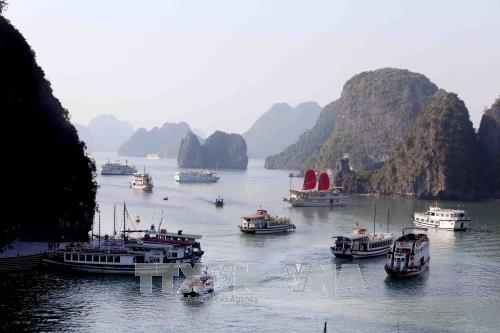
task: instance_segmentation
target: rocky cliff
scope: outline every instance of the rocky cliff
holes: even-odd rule
[[[311,164],[310,159],[316,154],[323,143],[331,134],[335,126],[335,120],[339,105],[339,101],[334,101],[323,108],[315,124],[311,129],[304,132],[296,142],[287,147],[280,153],[267,157],[265,163],[265,168],[272,169],[290,169],[303,170],[312,165]]]
[[[8,191],[8,195],[3,198],[3,205],[8,208],[3,211],[1,235],[0,243],[5,243],[15,237],[57,240],[64,238],[85,240],[93,219],[95,206],[96,185],[94,181],[95,167],[85,153],[85,144],[80,141],[74,126],[69,122],[69,114],[54,95],[42,68],[37,65],[34,52],[19,31],[6,19],[0,14],[0,87],[0,107],[3,117],[3,123],[9,126],[9,141],[3,140],[2,151],[15,164],[7,166],[11,175],[4,177],[3,185]]]
[[[455,94],[439,91],[433,100],[418,117],[407,136],[395,151],[382,170],[375,174],[372,178],[373,190],[378,193],[408,197],[450,199],[456,200],[461,199],[468,200],[480,198],[487,196],[485,189],[484,168],[484,160],[477,137],[464,104]]]
[[[126,156],[131,156],[144,157],[151,153],[158,153],[163,158],[177,158],[181,141],[191,130],[188,124],[184,122],[180,122],[178,123],[165,123],[161,128],[155,127],[149,131],[143,128],[141,128],[134,132],[130,138],[121,145],[118,151],[119,155]]]
[[[408,130],[425,107],[430,101],[437,90],[437,86],[431,82],[424,75],[400,69],[390,68],[385,68],[361,73],[347,81],[343,88],[336,117],[335,127],[331,135],[327,138],[313,158],[318,169],[331,168],[345,154],[349,155],[352,166],[357,170],[374,170],[380,168],[394,150],[406,136]]]
[[[248,162],[246,143],[242,136],[238,134],[229,134],[219,131],[217,131],[208,137],[203,145],[200,144],[198,139],[193,133],[189,132],[187,136],[181,141],[178,158],[178,166],[186,168],[203,168],[236,169],[246,169]]]
[[[253,158],[263,158],[280,152],[285,148],[296,141],[303,133],[314,125],[321,111],[321,107],[315,102],[306,102],[292,107],[286,103],[279,103],[275,104],[254,123],[248,131],[243,134],[245,140],[248,148],[248,155]]]
[[[485,111],[482,117],[479,130],[478,132],[480,143],[488,161],[489,170],[491,177],[491,181],[489,182],[491,194],[500,199],[500,95],[491,107]]]

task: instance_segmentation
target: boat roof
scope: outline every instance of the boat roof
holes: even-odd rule
[[[152,235],[159,235],[173,237],[177,238],[179,237],[186,238],[199,239],[203,237],[201,235],[193,234],[178,233],[172,232],[168,232],[148,231],[150,232],[145,232],[147,233],[151,236]]]
[[[242,218],[252,219],[257,218],[263,218],[261,217],[269,216],[269,213],[264,209],[259,209],[255,212],[244,216]]]

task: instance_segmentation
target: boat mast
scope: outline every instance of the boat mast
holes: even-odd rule
[[[387,233],[389,233],[389,206],[387,209]]]
[[[114,205],[114,209],[113,222],[113,236],[116,236],[116,205]]]
[[[123,239],[125,242],[125,232],[126,216],[126,205],[124,201],[123,208]]]
[[[374,205],[375,210],[374,215],[373,225],[374,229],[374,234],[375,236],[376,226],[376,215],[377,211],[376,202]]]
[[[100,248],[101,238],[101,214],[99,208],[98,210],[98,248]]]

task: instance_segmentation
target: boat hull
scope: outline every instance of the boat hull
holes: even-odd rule
[[[430,257],[423,265],[418,268],[420,269],[413,270],[399,271],[394,269],[387,265],[385,265],[385,270],[388,275],[393,278],[408,278],[419,275],[420,274],[424,272],[428,267],[430,262]]]
[[[387,254],[390,250],[391,246],[387,246],[387,247],[371,251],[339,251],[334,249],[334,247],[330,247],[332,254],[336,256],[335,257],[347,259],[357,259],[373,257]]]
[[[417,226],[432,228],[446,230],[463,231],[467,231],[469,222],[467,221],[454,221],[453,226],[448,223],[442,223],[442,221],[438,224],[430,223],[419,221],[417,221],[413,219],[413,223]]]
[[[346,205],[347,201],[347,199],[341,199],[329,201],[313,201],[295,200],[285,199],[285,201],[289,204],[294,207],[329,207],[342,206]]]
[[[292,225],[284,227],[268,228],[249,229],[240,227],[240,231],[243,233],[248,234],[261,234],[280,233],[289,231],[293,231],[296,227]]]

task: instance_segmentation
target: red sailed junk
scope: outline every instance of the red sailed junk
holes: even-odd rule
[[[330,186],[329,177],[325,172],[321,173],[320,175],[318,189],[319,191],[328,190]]]
[[[304,179],[303,190],[311,190],[315,188],[316,186],[316,174],[314,170],[307,170],[307,171],[305,174]]]

